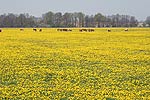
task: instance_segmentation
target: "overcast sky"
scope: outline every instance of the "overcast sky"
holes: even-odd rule
[[[144,19],[148,16],[150,16],[150,0],[0,0],[0,14],[9,13],[13,13],[17,14],[22,13],[28,13],[35,16],[39,17],[43,14],[49,11],[58,12],[82,12],[86,14],[95,14],[99,12],[103,14],[104,15],[110,15],[119,13],[120,14],[127,14],[135,16],[137,19],[142,20],[146,20]]]

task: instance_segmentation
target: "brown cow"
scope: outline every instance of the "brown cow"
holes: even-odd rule
[[[20,31],[24,31],[24,29],[20,29]]]
[[[128,28],[127,28],[123,31],[128,31]]]
[[[60,31],[60,29],[57,29],[57,31]]]
[[[71,32],[73,30],[69,29],[67,30]]]

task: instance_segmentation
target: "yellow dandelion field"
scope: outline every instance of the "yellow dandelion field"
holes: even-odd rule
[[[40,31],[35,32],[30,28],[25,28],[23,32],[18,29],[4,28],[0,34],[0,100],[21,100],[19,99],[28,100],[149,100],[150,98],[150,28],[129,28],[129,31],[126,31],[122,28],[112,28],[110,33],[106,28],[95,28],[95,32],[79,32],[79,28],[74,28],[69,32],[61,32],[54,28],[43,28],[41,33]]]

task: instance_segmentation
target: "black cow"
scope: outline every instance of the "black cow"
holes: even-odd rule
[[[81,29],[78,31],[83,32],[87,32],[89,30],[85,29]]]
[[[2,29],[0,29],[0,32],[2,32]]]
[[[57,29],[57,31],[63,31],[63,29]]]
[[[39,29],[39,32],[42,32],[42,29]]]
[[[82,32],[82,29],[78,30],[81,32]]]
[[[70,29],[57,29],[57,31],[66,31],[64,32],[73,31]]]
[[[81,29],[86,32],[89,30],[85,29]]]
[[[34,28],[33,31],[37,31],[38,30]]]
[[[96,30],[92,29],[88,29],[89,32],[94,32]]]
[[[67,33],[68,29],[62,29],[62,31],[66,31]]]
[[[66,31],[66,29],[57,29],[57,31]]]
[[[106,31],[111,32],[111,30],[109,29]]]
[[[78,31],[83,32],[94,32],[96,30],[92,29],[81,29]]]

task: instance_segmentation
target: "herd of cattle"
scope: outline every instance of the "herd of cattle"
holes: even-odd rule
[[[96,30],[92,29],[79,29],[80,32],[94,32]],[[60,31],[63,32],[61,31],[70,32],[73,30],[71,29],[69,29],[63,28],[65,29],[57,29],[57,31]]]
[[[92,29],[79,29],[79,32],[94,32],[96,30]],[[57,31],[61,31],[62,33],[62,31],[69,32],[73,30],[71,29],[57,29]],[[107,29],[108,32],[111,32],[111,29]],[[128,28],[127,28],[125,29],[124,30],[124,31],[128,31]]]
[[[87,29],[83,28],[85,29],[79,29],[79,32],[94,32],[96,30],[92,29]],[[59,31],[64,32],[62,31],[67,32],[71,32],[72,30],[73,29],[69,29],[63,28],[65,29],[60,28],[62,29],[57,29],[57,31]],[[111,29],[107,29],[108,32],[111,32]],[[128,31],[128,28],[127,28],[125,29],[124,30],[124,31]]]
[[[42,29],[39,29],[39,30],[35,28],[33,28],[33,31],[37,32],[36,31],[42,32]],[[25,30],[21,28],[20,31],[24,31]]]
[[[63,31],[67,32],[70,31],[71,33],[72,29],[57,29],[57,31]]]
[[[64,32],[71,32],[73,30],[71,29],[64,28],[61,28],[57,29],[57,31]],[[88,29],[82,28],[84,29],[79,29],[79,32],[94,32],[96,30],[92,29]],[[42,29],[39,29],[33,28],[33,31],[37,32],[36,31],[42,32]],[[127,27],[126,29],[123,30],[125,31],[129,31]],[[111,29],[107,29],[108,32],[111,32]],[[21,27],[20,31],[24,31],[23,27],[22,29]],[[2,29],[0,29],[0,32],[2,32]]]
[[[83,32],[94,32],[96,30],[92,29],[81,29],[78,31]]]

